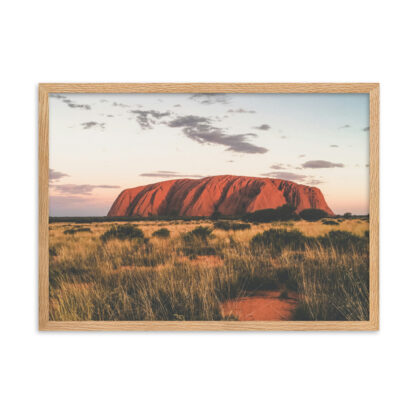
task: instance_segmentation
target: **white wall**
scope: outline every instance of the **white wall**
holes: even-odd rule
[[[415,255],[415,108],[414,13],[411,2],[351,1],[240,1],[73,1],[68,2],[48,1],[18,1],[2,3],[0,30],[1,40],[1,184],[0,233],[1,240],[0,315],[1,319],[0,366],[0,413],[7,415],[236,415],[256,414],[325,415],[414,414],[415,332],[415,296],[416,290]],[[246,333],[219,334],[201,333],[38,333],[37,328],[37,218],[37,82],[103,82],[159,82],[232,81],[283,82],[381,82],[381,329],[379,333]]]

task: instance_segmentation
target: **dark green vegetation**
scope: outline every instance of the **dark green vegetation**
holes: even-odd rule
[[[329,216],[325,211],[319,209],[309,208],[311,209],[306,209],[300,212],[299,215],[301,218],[307,221],[317,221],[323,218],[325,218]]]
[[[306,237],[300,232],[296,230],[274,229],[270,229],[254,236],[251,241],[251,247],[261,246],[270,250],[274,253],[280,253],[283,249],[287,248],[293,250],[304,250],[306,245],[309,241],[313,241],[311,237]]]
[[[126,240],[135,240],[144,241],[144,234],[142,230],[131,225],[117,225],[113,226],[99,238],[104,242],[105,242],[111,239]]]
[[[236,231],[250,229],[251,225],[250,224],[234,222],[232,221],[218,221],[214,223],[214,228],[219,229],[226,231]]]
[[[297,220],[301,217],[295,213],[295,207],[288,205],[284,205],[275,209],[269,209],[259,210],[252,213],[247,214],[243,216],[243,220],[248,222],[261,223],[268,223],[278,221],[282,221]]]
[[[152,236],[162,238],[168,238],[170,237],[170,233],[169,229],[165,228],[160,228],[152,233]]]
[[[183,240],[188,243],[198,243],[198,241],[201,241],[206,243],[209,238],[212,238],[212,232],[213,230],[209,227],[200,226],[195,228],[191,231],[183,235]]]
[[[324,220],[323,219],[322,224],[327,225],[335,225],[335,226],[339,225],[339,222],[332,220]]]
[[[81,232],[91,232],[91,230],[90,228],[82,227],[76,227],[74,228],[68,229],[64,231],[64,234],[70,234],[72,235]]]
[[[60,223],[88,224],[95,223],[124,222],[149,222],[172,221],[178,220],[186,222],[206,220],[218,220],[222,219],[231,221],[236,220],[243,220],[249,222],[267,222],[297,220],[302,218],[294,212],[294,208],[289,205],[285,205],[275,209],[258,210],[252,213],[238,216],[233,216],[223,215],[217,212],[210,217],[196,217],[170,216],[159,216],[141,217],[137,216],[125,217],[110,217],[106,216],[96,217],[49,217],[49,224]],[[335,218],[354,219],[368,219],[368,215],[353,215],[350,213],[346,213],[342,216],[336,215]],[[326,213],[323,218],[329,216]]]

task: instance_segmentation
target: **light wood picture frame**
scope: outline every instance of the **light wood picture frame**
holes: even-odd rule
[[[41,83],[39,87],[39,329],[43,331],[196,331],[331,331],[373,331],[379,329],[379,84],[375,83],[194,83],[190,84],[172,83],[150,83],[146,84],[124,83],[71,84],[59,83]],[[208,321],[69,321],[51,320],[49,314],[49,160],[49,94],[75,94],[130,94],[134,93],[153,94],[157,93],[216,94],[354,94],[368,94],[369,98],[369,227],[369,319],[365,321]]]

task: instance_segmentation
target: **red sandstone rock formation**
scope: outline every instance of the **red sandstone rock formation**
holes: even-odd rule
[[[165,181],[124,190],[117,198],[109,211],[108,216],[139,216],[143,217],[154,216],[210,216],[215,212],[225,215],[239,215],[264,209],[276,208],[285,204],[296,206],[296,213],[308,208],[315,208],[323,210],[333,216],[332,210],[328,206],[321,191],[317,188],[297,184],[293,182],[277,179],[225,175],[202,178],[204,179],[181,179]]]

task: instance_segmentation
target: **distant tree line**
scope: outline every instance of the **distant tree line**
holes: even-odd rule
[[[370,215],[354,215],[348,212],[343,215],[339,215],[331,216],[325,211],[313,208],[306,209],[298,213],[295,212],[296,208],[288,204],[274,209],[264,209],[241,215],[224,215],[216,212],[211,216],[196,216],[184,217],[176,215],[156,216],[143,217],[137,216],[131,216],[111,217],[107,216],[97,217],[49,217],[49,223],[60,223],[67,222],[84,224],[85,223],[118,222],[158,221],[175,221],[179,220],[183,221],[204,220],[237,220],[252,223],[265,223],[279,221],[296,221],[301,219],[312,222],[325,218],[337,218],[352,219],[356,218],[363,219],[368,219]]]

